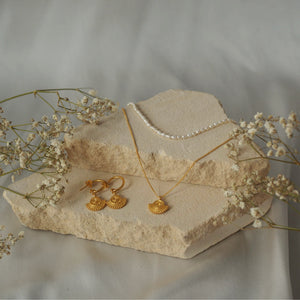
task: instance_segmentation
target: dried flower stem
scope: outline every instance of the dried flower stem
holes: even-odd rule
[[[226,145],[229,150],[228,156],[234,160],[235,164],[233,169],[238,171],[238,164],[242,162],[258,159],[266,159],[270,161],[296,165],[300,166],[299,152],[287,144],[281,136],[279,132],[284,131],[288,139],[294,138],[294,132],[300,132],[300,122],[294,112],[291,112],[287,119],[280,117],[269,116],[265,117],[262,113],[258,113],[254,116],[254,120],[248,123],[244,121],[240,121],[240,127],[235,129],[230,135],[235,138],[235,143],[230,143]],[[300,215],[300,210],[297,209],[293,203],[300,203],[299,191],[292,182],[283,175],[279,174],[275,177],[260,177],[254,172],[245,176],[243,186],[235,186],[224,193],[233,201],[234,205],[248,211],[253,216],[254,220],[253,226],[257,228],[262,228],[262,221],[266,223],[268,228],[287,229],[300,232],[300,228],[296,228],[277,224],[267,216],[262,216],[257,204],[252,202],[252,197],[257,194],[262,193],[272,196],[285,203]],[[242,159],[238,157],[241,151],[240,145],[247,144],[251,146],[258,156]],[[258,149],[253,142],[255,137],[264,143],[262,150]],[[262,152],[264,149],[267,153]]]
[[[29,194],[23,194],[9,189],[9,191],[21,195],[32,204],[31,199],[39,199],[42,201],[35,206],[46,206],[47,203],[54,204],[61,198],[64,190],[64,186],[60,184],[63,177],[69,171],[71,167],[68,161],[63,142],[58,139],[65,134],[72,135],[73,129],[69,116],[72,115],[84,122],[93,123],[97,123],[102,116],[115,111],[116,107],[114,103],[108,99],[96,97],[93,93],[76,88],[64,88],[60,89],[50,89],[36,90],[20,94],[0,101],[2,103],[31,94],[35,96],[51,108],[54,114],[51,119],[44,115],[39,122],[34,120],[30,123],[14,124],[1,116],[1,135],[5,138],[0,141],[7,146],[0,146],[0,160],[7,165],[11,166],[11,170],[4,172],[1,166],[1,176],[12,174],[20,174],[24,171],[43,174],[46,178],[44,182],[35,190]],[[76,92],[85,97],[82,101],[71,101],[69,98],[60,96],[61,91],[71,91]],[[57,97],[57,103],[56,107],[41,94],[55,94]],[[8,142],[5,137],[10,130],[16,137],[16,138]],[[54,172],[42,172],[41,170],[45,168],[54,168],[57,170]],[[33,194],[40,192],[43,195],[39,197]],[[20,166],[14,167],[12,166],[20,161]],[[39,139],[38,143],[32,143],[32,141],[36,141]],[[27,139],[23,135],[28,134]],[[90,99],[93,103],[88,103]],[[66,113],[68,116],[62,115]]]

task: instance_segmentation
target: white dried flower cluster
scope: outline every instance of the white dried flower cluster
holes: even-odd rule
[[[243,210],[245,209],[249,209],[252,202],[251,202],[254,196],[260,191],[259,189],[259,185],[263,179],[257,174],[256,170],[255,172],[252,172],[250,176],[244,176],[242,180],[242,186],[240,187],[233,186],[231,189],[225,190],[224,195],[225,197],[230,198],[231,202],[234,206],[239,208]]]
[[[292,201],[299,204],[300,200],[299,191],[294,185],[288,178],[282,174],[279,174],[275,177],[266,177],[263,183],[264,185],[263,187],[265,192],[276,197],[280,200],[284,201],[284,202],[288,201]]]
[[[58,175],[62,175],[66,174],[70,170],[71,166],[67,158],[67,154],[64,148],[64,142],[60,141],[56,139],[52,139],[51,141],[50,139],[50,145],[47,145],[47,148],[43,151],[44,153],[42,161],[43,163],[43,167],[49,167],[54,168],[56,172]]]
[[[225,197],[229,198],[230,204],[234,206],[244,212],[248,212],[254,219],[253,226],[257,228],[262,227],[262,223],[261,220],[258,220],[263,214],[253,199],[255,195],[261,192],[261,185],[262,179],[256,172],[252,172],[250,177],[244,176],[243,181],[243,185],[239,187],[234,186],[233,188],[225,191],[224,193]]]
[[[1,154],[0,155],[0,175],[5,175],[4,170],[9,166],[10,166],[12,170],[13,168],[14,163],[18,163],[20,168],[24,168],[26,167],[27,159],[30,155],[27,147],[25,143],[18,137],[10,141],[7,141],[6,144],[2,143],[1,142],[0,150]]]
[[[281,125],[285,130],[285,132],[288,137],[288,138],[292,138],[294,133],[294,130],[298,130],[299,132],[299,126],[300,122],[297,118],[296,113],[292,112],[291,112],[288,117],[287,119],[280,117],[279,122]]]
[[[242,152],[242,144],[249,144],[258,155],[249,159],[266,159],[300,165],[300,160],[298,156],[298,151],[285,143],[284,139],[293,137],[296,131],[300,131],[300,122],[294,112],[291,112],[287,118],[270,116],[266,117],[261,113],[257,113],[251,122],[240,121],[240,126],[231,132],[232,141],[225,146],[228,150],[228,155],[234,162],[232,166],[232,170],[239,171],[239,163],[244,160],[239,157]],[[236,187],[225,191],[224,195],[230,199],[230,204],[240,209],[244,212],[247,212],[254,218],[253,227],[258,228],[262,228],[262,220],[270,227],[279,227],[269,218],[263,217],[259,207],[259,203],[254,202],[254,196],[259,193],[264,193],[275,197],[282,201],[292,206],[291,202],[300,202],[299,191],[290,180],[285,177],[284,175],[280,174],[275,177],[260,177],[254,172],[243,178],[243,185],[238,188]],[[253,141],[256,136],[264,144],[263,149],[265,151],[265,156]],[[283,130],[284,138],[280,135]]]
[[[225,191],[224,194],[226,197],[230,199],[230,203],[236,207],[238,207],[248,213],[256,219],[253,224],[254,227],[258,228],[262,226],[262,223],[260,219],[263,215],[261,211],[258,206],[258,204],[254,202],[253,198],[256,194],[261,193],[267,194],[277,198],[284,202],[300,202],[299,190],[295,188],[294,184],[287,178],[283,174],[279,174],[275,177],[270,177],[268,176],[262,177],[257,174],[257,172],[253,172],[248,176],[243,177],[243,184],[239,187],[234,187]],[[265,220],[270,226],[275,224],[272,224]]]
[[[240,153],[240,150],[235,143],[231,142],[230,142],[225,145],[225,147],[230,150],[229,151],[228,156],[231,158],[236,159]]]
[[[232,134],[238,133],[238,135],[243,134],[245,135],[244,139],[253,139],[254,135],[258,132],[264,132],[270,135],[274,135],[278,133],[277,125],[281,125],[285,132],[288,138],[292,138],[295,130],[300,131],[300,122],[297,118],[296,114],[293,112],[290,113],[287,119],[282,117],[274,116],[270,115],[266,117],[260,111],[254,115],[254,120],[248,123],[244,121],[245,120],[240,121],[240,129],[236,130]]]
[[[41,199],[37,205],[35,206],[40,207],[47,207],[48,205],[55,206],[56,204],[61,198],[64,193],[65,187],[61,182],[62,178],[61,176],[56,176],[56,178],[48,178],[42,181],[41,184],[37,184],[36,188],[36,192],[40,192],[39,193]]]
[[[54,205],[60,199],[64,192],[64,187],[61,182],[65,174],[69,172],[71,168],[64,145],[63,137],[65,134],[72,135],[74,131],[70,117],[74,116],[80,119],[84,122],[93,123],[98,123],[101,117],[117,110],[117,105],[108,99],[103,99],[96,96],[96,90],[91,90],[87,93],[79,89],[73,89],[83,95],[81,102],[77,103],[66,97],[61,97],[58,90],[54,92],[58,97],[56,108],[42,96],[38,90],[32,93],[48,104],[54,110],[54,114],[49,116],[45,115],[38,120],[32,119],[30,124],[19,125],[13,124],[5,118],[0,115],[0,142],[0,175],[10,174],[12,182],[15,180],[15,175],[19,175],[23,171],[42,173],[45,179],[35,192],[34,199],[39,198],[36,193],[39,193],[41,201],[36,205],[37,202],[32,200],[28,194],[23,197],[35,206],[39,206]],[[51,168],[51,172],[44,172],[45,169]],[[12,136],[11,140],[7,142],[7,136]],[[0,107],[0,113],[4,112]]]
[[[34,129],[37,135],[41,137],[42,139],[47,140],[60,137],[61,135],[66,133],[68,134],[72,134],[74,129],[72,125],[71,126],[71,121],[69,117],[65,115],[59,115],[57,113],[53,114],[51,118],[45,115],[43,116],[42,117],[40,121],[35,121],[37,120],[32,119],[32,129]]]
[[[40,193],[40,200],[36,206],[43,207],[49,205],[54,205],[60,199],[64,192],[64,186],[60,183],[64,175],[69,172],[71,166],[67,158],[67,154],[64,148],[64,142],[59,139],[65,134],[72,135],[74,130],[70,118],[64,115],[53,114],[51,118],[45,115],[38,121],[33,119],[31,121],[31,128],[33,132],[27,135],[27,139],[22,141],[19,137],[14,140],[10,143],[6,153],[15,154],[10,156],[11,160],[18,158],[20,168],[38,172],[45,168],[50,168],[55,170],[48,176],[46,172],[44,175],[45,176],[50,178],[44,180],[42,184],[37,188]],[[55,178],[48,177],[53,176],[53,172],[55,173]],[[29,200],[26,194],[25,198]],[[11,165],[14,161],[10,161]],[[39,161],[39,165],[35,164]],[[33,200],[29,202],[33,204]]]
[[[229,158],[233,159],[236,162],[232,165],[231,169],[235,171],[236,172],[238,172],[240,169],[238,162],[239,162],[238,157],[240,153],[240,149],[237,143],[231,142],[230,142],[225,145],[226,150],[227,148],[228,150],[228,154],[227,154]]]
[[[1,106],[0,109],[0,138],[5,139],[6,139],[7,133],[7,132],[10,128],[11,122],[4,117],[2,115],[4,111],[3,110]]]
[[[295,131],[300,131],[300,122],[294,112],[291,112],[287,119],[280,117],[271,115],[267,117],[260,113],[255,114],[254,120],[248,123],[242,120],[239,127],[233,130],[230,135],[234,140],[226,146],[229,150],[228,156],[235,161],[233,168],[234,170],[238,170],[237,165],[241,160],[237,157],[240,153],[240,147],[244,144],[250,144],[254,146],[253,141],[254,137],[258,137],[260,141],[265,143],[263,148],[265,150],[265,156],[273,160],[282,161],[282,157],[286,160],[296,164],[300,164],[298,157],[297,159],[298,152],[297,150],[287,146],[285,142],[283,141],[285,137],[281,138],[280,134],[283,130],[288,138],[293,137]],[[257,158],[260,158],[263,154],[257,147],[252,147],[255,148],[258,155]]]
[[[31,123],[19,124],[14,124],[2,116],[3,110],[0,106],[0,176],[9,175],[14,183],[15,175],[19,175],[24,171],[30,171],[30,173],[39,173],[45,178],[32,192],[25,194],[20,191],[9,190],[23,196],[27,200],[36,207],[46,207],[50,205],[55,206],[64,194],[65,188],[65,184],[64,175],[69,172],[71,168],[64,145],[63,137],[65,134],[72,135],[74,131],[71,121],[70,116],[74,116],[81,121],[88,123],[98,124],[101,117],[109,114],[117,110],[117,105],[108,99],[103,99],[96,96],[96,90],[90,90],[88,93],[80,89],[61,89],[64,90],[71,90],[84,96],[81,101],[75,102],[66,97],[61,97],[58,90],[49,90],[33,91],[32,94],[39,99],[50,106],[54,113],[52,116],[43,115],[40,120],[31,119]],[[20,232],[17,237],[10,233],[6,236],[0,235],[0,258],[11,253],[9,248],[24,236],[24,232]],[[41,95],[43,92],[49,95],[55,93],[58,97],[56,108]],[[3,100],[3,102],[25,95],[23,94]],[[5,227],[0,227],[0,232]],[[2,189],[8,189],[3,186]]]
[[[79,110],[76,115],[79,120],[86,123],[95,124],[99,124],[101,117],[114,112],[117,111],[118,107],[115,103],[108,99],[101,98],[95,97],[91,99],[88,98],[90,97],[84,96],[81,100],[81,101],[77,103]]]
[[[16,242],[24,237],[24,233],[22,230],[16,237],[11,233],[4,235],[0,233],[0,259],[3,258],[4,255],[10,255],[11,248]],[[4,230],[5,227],[3,225],[1,226],[0,227],[0,232]]]
[[[261,220],[257,219],[255,219],[252,225],[254,228],[261,228],[262,226],[263,225]]]
[[[0,158],[0,171],[3,176],[5,167],[9,165],[12,170],[17,162],[19,166],[18,171],[21,169],[37,170],[36,163],[43,160],[43,164],[42,167],[52,167],[56,168],[57,172],[61,174],[67,172],[69,165],[67,162],[65,152],[63,148],[63,143],[58,141],[54,142],[56,139],[61,138],[64,133],[71,134],[73,133],[73,126],[70,125],[70,119],[64,115],[60,116],[54,114],[51,119],[46,116],[43,116],[40,121],[32,120],[30,131],[26,138],[22,138],[19,133],[16,134],[16,138],[6,142],[6,146],[1,144],[0,149],[1,153]],[[12,134],[18,130],[17,126],[11,128]]]

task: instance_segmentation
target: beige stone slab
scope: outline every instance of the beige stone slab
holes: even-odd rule
[[[104,120],[100,125],[84,125],[78,128],[73,137],[65,136],[67,150],[72,164],[77,167],[138,176],[143,176],[122,111],[120,111]],[[163,180],[178,180],[192,163],[195,160],[226,140],[229,134],[236,125],[232,123],[225,124],[195,137],[184,140],[169,140],[158,135],[146,126],[131,106],[126,109],[147,174],[151,178]],[[219,101],[212,95],[195,91],[169,90],[144,101],[139,102],[138,106],[154,125],[164,131],[173,134],[182,135],[207,126],[227,117]],[[219,187],[228,187],[234,183],[239,184],[243,175],[255,170],[262,176],[268,174],[269,166],[267,160],[252,160],[240,164],[240,173],[232,170],[233,161],[227,157],[227,150],[223,146],[197,163],[186,178],[184,182]],[[250,146],[243,146],[241,153],[241,159],[258,156]]]
[[[11,205],[13,210],[23,225],[36,229],[49,230],[64,234],[71,234],[81,238],[105,242],[114,245],[133,248],[139,250],[183,258],[190,258],[229,236],[251,222],[252,218],[247,215],[243,215],[237,209],[229,212],[237,217],[232,224],[223,225],[221,220],[228,203],[224,195],[223,189],[191,184],[181,184],[165,198],[171,209],[162,215],[155,215],[148,211],[148,203],[156,199],[143,177],[125,176],[126,184],[120,194],[128,199],[127,205],[120,210],[113,210],[108,207],[98,212],[89,211],[85,206],[91,196],[88,191],[78,192],[86,180],[100,178],[108,180],[113,174],[109,173],[74,168],[69,175],[69,182],[66,186],[66,194],[59,204],[55,207],[50,206],[45,209],[35,209],[23,198],[11,192],[4,191],[4,196]],[[23,193],[30,192],[44,179],[41,175],[34,174],[12,184],[10,188]],[[155,189],[160,195],[173,186],[175,182],[165,182],[157,180],[152,180]],[[262,210],[266,212],[271,204],[271,199],[261,195],[254,200],[261,203]],[[100,195],[108,200],[111,192],[107,191]]]

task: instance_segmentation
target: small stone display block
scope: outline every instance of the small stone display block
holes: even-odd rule
[[[159,135],[149,128],[132,107],[128,106],[126,110],[146,172],[150,178],[164,180],[178,180],[191,165],[193,161],[205,154],[229,138],[229,133],[238,126],[232,122],[227,123],[188,139],[182,140],[171,140]],[[137,176],[143,176],[126,122],[123,113],[120,111],[103,120],[100,125],[85,125],[78,127],[74,136],[65,136],[66,146],[71,163],[76,167]],[[139,109],[155,127],[164,132],[174,135],[184,135],[209,126],[227,117],[219,101],[212,95],[194,91],[168,90],[145,101],[137,103]],[[262,159],[248,160],[239,164],[239,173],[232,169],[233,160],[228,157],[228,150],[223,146],[198,162],[183,182],[218,187],[230,187],[233,183],[240,184],[243,176],[254,170],[261,176],[267,175],[269,168],[268,160]],[[240,157],[242,159],[257,157],[257,153],[248,145],[244,145],[241,150]]]
[[[109,244],[182,258],[190,258],[224,239],[253,221],[252,217],[245,215],[239,208],[233,208],[228,212],[228,200],[224,195],[224,189],[191,184],[182,183],[165,198],[170,208],[165,214],[155,215],[148,210],[148,203],[153,202],[155,197],[143,177],[125,175],[125,187],[119,191],[121,196],[127,199],[127,203],[122,209],[112,209],[107,206],[99,212],[89,211],[86,207],[92,196],[87,189],[80,191],[86,180],[102,179],[107,180],[117,174],[74,168],[69,175],[65,194],[56,207],[49,206],[45,209],[35,208],[20,196],[8,191],[4,191],[4,196],[10,204],[21,223],[33,229],[48,230],[64,234],[71,234],[80,238],[104,242]],[[9,188],[24,193],[30,193],[45,178],[38,174],[34,174],[12,184]],[[152,180],[153,187],[161,194],[174,185],[174,181],[167,182],[158,180]],[[252,200],[258,202],[264,214],[271,206],[271,198],[261,195]],[[108,189],[99,195],[108,201],[113,194]],[[230,214],[234,218],[233,222],[224,225],[222,219]]]

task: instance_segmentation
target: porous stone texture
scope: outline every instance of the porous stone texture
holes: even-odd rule
[[[70,160],[74,166],[84,168],[137,176],[143,176],[126,122],[123,113],[120,111],[104,119],[100,125],[84,125],[79,127],[74,135],[65,137],[66,147]],[[192,162],[223,142],[229,137],[229,133],[237,126],[233,122],[225,124],[192,138],[184,140],[170,140],[156,134],[149,128],[131,107],[127,107],[126,111],[148,176],[155,179],[166,180],[178,180],[192,163]],[[139,108],[156,127],[165,132],[175,135],[183,135],[212,124],[227,117],[219,101],[212,95],[195,91],[169,90],[156,95],[148,100],[137,103]],[[228,150],[223,146],[198,162],[183,182],[218,187],[227,187],[233,184],[240,184],[242,179],[243,175],[255,170],[262,176],[267,175],[269,168],[268,161],[263,159],[250,160],[240,163],[240,172],[232,170],[233,160],[227,157]],[[243,159],[258,156],[256,152],[247,144],[242,147],[240,158]]]
[[[139,250],[183,258],[190,258],[225,238],[250,223],[253,219],[236,208],[227,211],[228,201],[224,196],[224,189],[182,183],[168,195],[165,199],[170,207],[168,211],[161,215],[154,215],[148,209],[148,204],[156,199],[144,178],[125,175],[125,187],[120,191],[120,195],[128,199],[128,204],[121,209],[111,209],[107,207],[98,212],[89,211],[85,205],[92,198],[87,189],[81,192],[79,190],[84,184],[86,180],[100,178],[107,180],[115,174],[74,168],[68,176],[68,184],[66,184],[66,193],[56,207],[49,206],[45,209],[32,207],[23,197],[8,191],[4,191],[4,196],[11,205],[13,210],[23,225],[36,229],[49,230],[64,234],[71,234],[81,238],[105,242],[114,245],[133,248]],[[29,193],[45,178],[38,174],[34,174],[10,185],[10,189],[24,193]],[[151,180],[156,191],[161,194],[173,186],[175,182],[165,182],[157,180]],[[272,200],[268,197],[260,195],[254,199],[260,206],[264,214],[269,208]],[[234,221],[225,226],[222,221],[222,216],[233,215]],[[108,200],[112,194],[108,190],[103,192],[100,196]],[[115,188],[120,184],[116,181]]]

